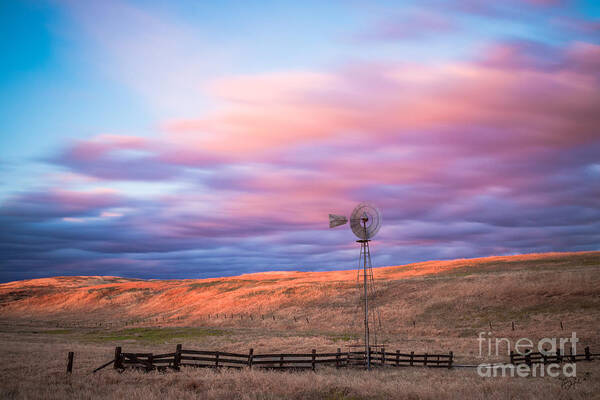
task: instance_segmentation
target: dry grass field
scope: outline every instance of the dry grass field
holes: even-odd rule
[[[92,375],[91,370],[112,358],[114,346],[119,345],[126,351],[171,352],[178,342],[189,348],[244,352],[253,347],[255,353],[282,352],[330,351],[353,344],[361,335],[355,271],[309,273],[291,272],[254,274],[220,279],[152,281],[107,277],[60,277],[0,284],[0,346],[4,361],[0,366],[0,398],[295,398],[304,399],[403,398],[414,399],[447,398],[517,399],[524,398],[597,398],[600,391],[600,360],[577,364],[577,378],[480,378],[474,369],[455,368],[451,370],[412,368],[367,371],[323,368],[315,372],[283,373],[252,370],[236,371],[186,370],[179,373],[116,372],[108,368]],[[458,364],[507,361],[506,354],[479,357],[478,333],[491,331],[490,337],[520,338],[567,337],[576,331],[581,347],[589,345],[595,354],[600,348],[600,252],[562,253],[431,262],[375,269],[374,274],[379,293],[377,304],[383,321],[379,337],[389,350],[454,353]],[[76,351],[73,376],[65,376],[67,351]]]

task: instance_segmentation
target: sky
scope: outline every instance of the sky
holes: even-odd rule
[[[0,1],[0,282],[60,275],[108,275],[141,278],[205,278],[275,270],[313,271],[357,268],[359,248],[348,226],[328,229],[328,213],[348,215],[356,204],[366,200],[381,209],[384,224],[372,243],[373,266],[396,265],[420,261],[543,252],[600,250],[600,3],[596,1],[531,0],[494,2],[481,0],[350,1],[17,1]]]

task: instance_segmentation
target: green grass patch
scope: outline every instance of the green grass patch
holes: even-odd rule
[[[47,334],[52,334],[50,335],[56,334],[60,335],[61,334],[69,334],[73,333],[73,330],[67,329],[58,329],[54,330],[43,331],[40,333]]]
[[[344,334],[334,335],[329,335],[329,337],[332,341],[337,342],[345,342],[352,341],[358,339],[358,337],[356,334],[348,333],[342,333]]]
[[[211,336],[221,336],[229,333],[226,331],[217,329],[201,328],[132,328],[116,331],[94,331],[84,334],[84,339],[102,342],[137,341],[151,343],[161,343],[184,339],[199,339]]]

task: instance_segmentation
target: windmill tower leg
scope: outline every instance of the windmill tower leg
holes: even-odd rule
[[[367,256],[369,252],[368,240],[360,240],[361,246],[361,252],[363,256],[361,260],[363,264],[363,283],[364,305],[364,318],[365,340],[365,352],[367,368],[369,371],[371,366],[370,343],[369,316],[368,301],[368,278],[369,280],[368,267],[369,265],[367,260]]]

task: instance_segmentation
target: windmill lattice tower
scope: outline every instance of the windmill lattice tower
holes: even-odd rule
[[[358,284],[362,273],[362,287],[361,304],[364,310],[364,341],[366,364],[369,370],[371,366],[371,336],[374,339],[373,346],[377,346],[377,326],[381,327],[381,320],[378,312],[374,306],[374,302],[376,295],[372,267],[371,255],[369,243],[379,230],[381,226],[382,217],[380,211],[372,205],[363,202],[356,206],[352,212],[350,218],[350,226],[353,232],[358,238],[357,242],[361,245],[359,256],[359,267],[357,273],[357,282]],[[345,216],[333,214],[329,214],[329,225],[331,229],[345,224],[349,221]]]

